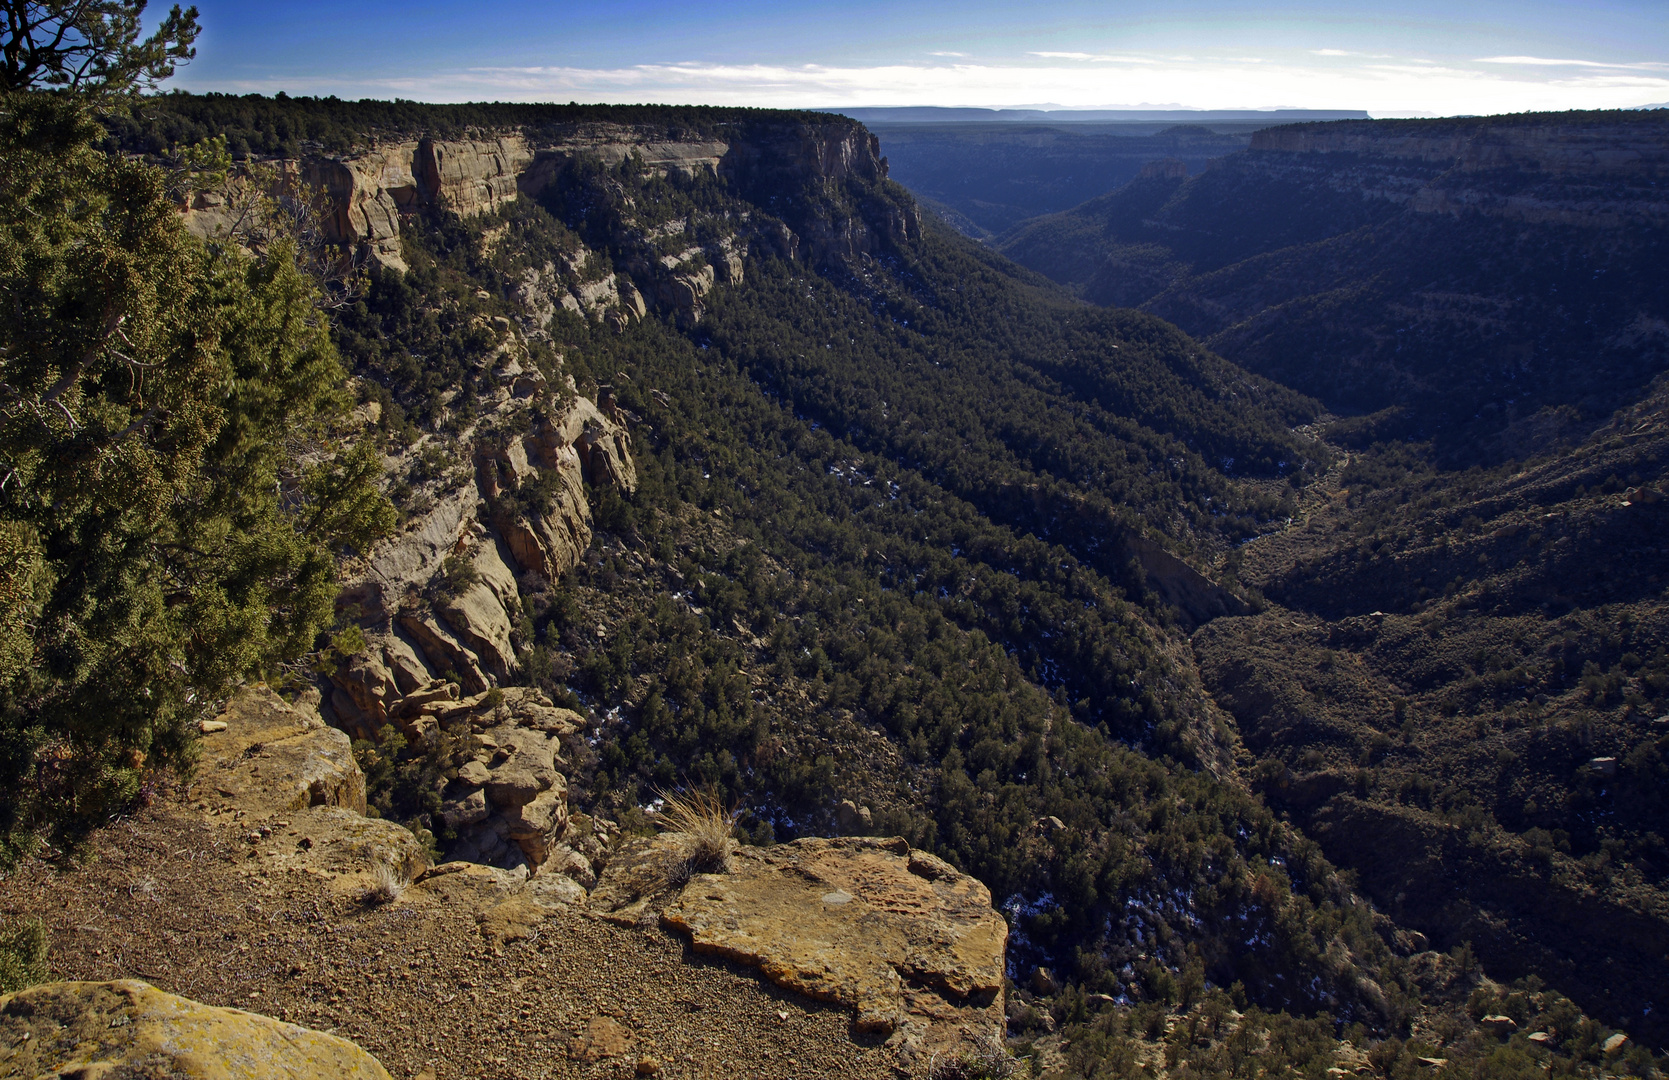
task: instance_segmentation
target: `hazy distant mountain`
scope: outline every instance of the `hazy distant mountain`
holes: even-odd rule
[[[1292,109],[1260,110],[1118,109],[995,109],[928,107],[876,107],[819,110],[839,113],[860,121],[870,128],[907,123],[979,123],[1006,122],[1054,125],[1080,123],[1132,124],[1139,123],[1179,124],[1224,122],[1270,124],[1369,118],[1364,110],[1314,110]]]
[[[1133,179],[1145,164],[1161,158],[1177,158],[1195,172],[1217,157],[1245,147],[1252,132],[1268,126],[1304,121],[1367,118],[1365,112],[1342,110],[1146,110],[992,109],[908,107],[834,110],[860,120],[879,135],[894,178],[925,200],[928,207],[963,234],[983,240],[1029,217],[1064,210]]]

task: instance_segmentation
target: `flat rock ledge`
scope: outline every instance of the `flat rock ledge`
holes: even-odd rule
[[[679,833],[624,844],[611,858],[590,900],[590,910],[608,919],[633,924],[655,917],[690,936],[694,949],[756,967],[775,984],[818,1000],[837,1002],[853,1009],[856,1031],[885,1035],[906,1061],[925,1055],[955,1054],[1003,1038],[1006,923],[992,907],[987,887],[931,854],[911,848],[903,838],[811,838],[767,848],[741,847],[731,854],[729,872],[692,875],[680,886],[677,866],[688,841]]]
[[[370,1054],[346,1039],[237,1009],[210,1006],[161,991],[137,979],[108,982],[62,982],[45,984],[0,997],[0,1076],[141,1080],[388,1080],[390,1075]]]

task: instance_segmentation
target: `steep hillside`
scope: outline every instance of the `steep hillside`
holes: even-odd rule
[[[1254,775],[1270,803],[1287,809],[1335,860],[1352,868],[1381,909],[1445,947],[1469,940],[1493,973],[1542,976],[1600,1015],[1637,1017],[1641,1033],[1661,1041],[1662,964],[1669,953],[1669,851],[1663,839],[1669,769],[1669,517],[1669,431],[1661,377],[1657,392],[1571,452],[1483,473],[1406,472],[1380,454],[1352,461],[1291,532],[1249,545],[1243,572],[1276,603],[1256,617],[1220,619],[1193,636],[1206,684],[1235,717],[1248,748],[1261,758]]]
[[[1215,977],[1295,1008],[1340,999],[1392,1016],[1401,990],[1348,990],[1318,952],[1339,933],[1369,971],[1395,959],[1312,850],[1230,782],[1146,758],[1109,737],[1229,771],[1234,742],[1199,689],[1172,628],[1242,604],[1180,558],[1256,532],[1287,512],[1290,478],[1316,466],[1317,445],[1292,431],[1316,406],[1233,368],[1150,317],[1099,314],[1015,281],[954,236],[921,233],[911,200],[887,180],[872,137],[848,120],[770,114],[569,121],[556,109],[546,123],[442,140],[419,137],[303,159],[277,173],[342,177],[326,235],[366,260],[364,292],[337,317],[339,342],[366,381],[364,414],[386,434],[407,536],[374,555],[345,601],[331,693],[338,721],[369,735],[386,714],[411,765],[384,804],[452,845],[464,843],[443,777],[422,770],[446,696],[527,679],[588,710],[596,729],[576,745],[582,798],[629,815],[661,785],[714,781],[745,803],[753,836],[785,838],[826,828],[843,798],[870,803],[875,828],[904,834],[981,875],[1014,913],[1022,955],[1067,965],[1081,948],[1085,977],[1110,992],[1133,990],[1138,966],[1180,967],[1204,931]],[[614,418],[631,433],[632,474],[569,461]],[[588,555],[580,533],[559,560],[515,539],[591,515],[608,534]],[[1205,930],[1209,911],[1276,922],[1250,946]],[[1294,868],[1258,895],[1248,868],[1273,856]],[[1109,918],[1132,903],[1151,913],[1146,932]],[[1282,985],[1290,964],[1317,968],[1309,990]],[[224,207],[190,211],[209,235]],[[520,841],[491,857],[530,859]]]
[[[998,245],[1005,254],[1099,303],[1138,307],[1170,319],[1240,365],[1317,397],[1336,413],[1375,415],[1336,434],[1354,440],[1434,437],[1451,452],[1509,456],[1584,432],[1640,393],[1666,361],[1669,297],[1659,265],[1669,225],[1669,121],[1662,112],[1526,115],[1475,120],[1339,122],[1268,129],[1254,135],[1251,147],[1195,177],[1150,175],[1065,213],[1019,226]]]

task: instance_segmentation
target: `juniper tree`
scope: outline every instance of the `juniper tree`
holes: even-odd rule
[[[304,653],[331,619],[339,551],[365,547],[392,523],[392,509],[376,490],[381,461],[369,447],[351,447],[332,429],[350,402],[315,282],[297,266],[293,242],[280,239],[255,258],[232,243],[204,244],[186,234],[162,168],[98,149],[102,133],[83,94],[37,91],[0,93],[0,864],[14,860],[40,833],[65,846],[131,798],[147,766],[186,766],[193,756],[192,720],[236,680]]]

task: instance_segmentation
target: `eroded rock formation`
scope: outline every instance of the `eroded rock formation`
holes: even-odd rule
[[[556,185],[596,182],[592,169],[614,169],[630,159],[646,174],[721,178],[743,189],[796,190],[827,197],[855,183],[878,191],[888,172],[875,137],[856,124],[771,121],[753,125],[726,140],[606,123],[577,123],[532,131],[504,130],[451,141],[423,138],[385,142],[345,155],[318,154],[266,163],[232,178],[225,191],[197,193],[183,209],[188,228],[202,237],[236,231],[248,210],[249,185],[259,177],[283,197],[305,196],[317,203],[324,237],[357,261],[403,272],[402,217],[439,204],[467,219],[488,213],[518,198],[539,198]],[[829,263],[868,255],[920,235],[920,217],[912,200],[871,197],[849,207],[844,197],[788,198],[792,221],[744,215],[695,243],[688,221],[676,220],[650,227],[622,226],[611,239],[615,262],[580,243],[563,258],[525,270],[511,290],[537,330],[562,310],[619,326],[657,306],[689,325],[702,319],[705,297],[717,284],[741,282],[749,251]]]
[[[445,906],[470,912],[489,944],[534,938],[548,914],[583,906],[615,922],[636,925],[655,918],[689,936],[696,950],[748,964],[785,989],[852,1008],[854,1030],[884,1035],[909,1069],[1000,1042],[1004,1028],[1004,969],[1007,927],[982,884],[900,838],[812,838],[767,848],[733,847],[720,873],[689,873],[687,837],[677,832],[623,841],[616,825],[569,811],[559,739],[576,731],[580,718],[527,689],[508,689],[461,700],[437,698],[424,716],[457,747],[441,813],[462,835],[456,860],[430,868],[424,849],[404,826],[364,816],[364,780],[341,732],[322,725],[307,696],[292,704],[260,685],[243,690],[205,730],[197,807],[212,817],[230,815],[251,846],[249,857],[262,874],[298,872],[317,877],[339,891],[391,905]],[[251,1026],[253,1041],[275,1021],[221,1009]],[[197,1030],[187,1001],[165,1022]],[[101,1008],[106,1016],[137,1014],[130,1002]],[[127,997],[155,992],[139,983]],[[260,1075],[293,1075],[276,1068]]]
[[[380,546],[360,573],[347,583],[340,605],[363,627],[369,648],[337,667],[331,681],[327,712],[336,723],[360,737],[372,738],[387,723],[421,745],[434,717],[493,688],[514,681],[520,667],[513,635],[521,613],[519,577],[550,583],[577,564],[591,541],[591,513],[586,484],[635,491],[637,480],[630,435],[610,395],[602,394],[605,410],[578,396],[522,434],[481,436],[473,441],[473,482],[444,493],[397,538]],[[516,409],[514,396],[506,392],[497,416]],[[542,494],[537,505],[517,495],[535,489]]]

